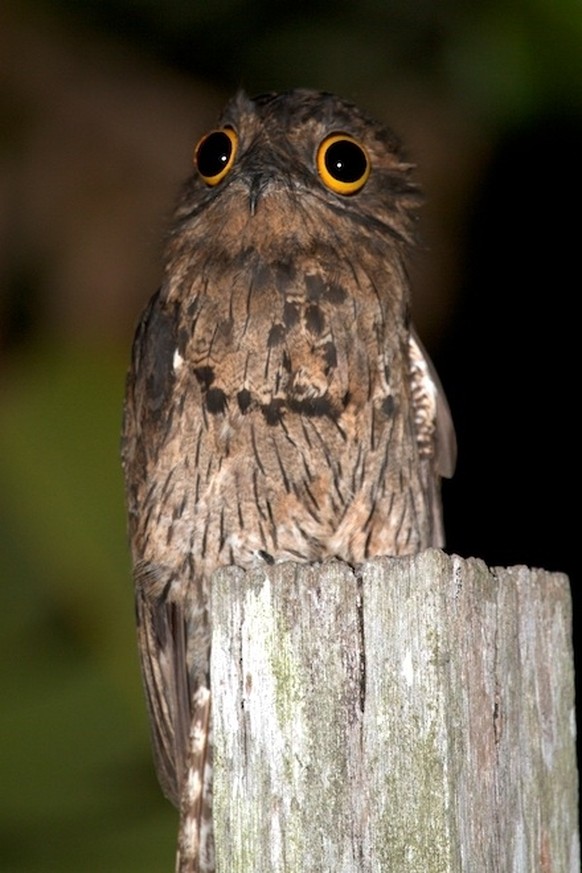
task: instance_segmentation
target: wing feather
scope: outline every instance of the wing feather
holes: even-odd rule
[[[186,623],[181,606],[167,599],[148,596],[153,587],[159,587],[161,570],[141,561],[135,566],[136,606],[142,672],[149,712],[155,763],[160,784],[166,796],[178,807],[180,803],[180,794],[187,754],[188,738],[192,719],[191,710],[191,697],[186,659],[187,646],[186,637]]]
[[[436,473],[445,478],[452,477],[456,463],[457,448],[456,437],[452,417],[446,396],[435,368],[429,356],[414,329],[412,328],[409,341],[409,354],[413,392],[419,436],[419,442],[425,440],[430,444],[435,463]]]

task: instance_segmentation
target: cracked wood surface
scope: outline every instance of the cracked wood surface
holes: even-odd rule
[[[413,557],[373,559],[354,572],[348,565],[333,560],[320,565],[283,564],[246,573],[233,567],[218,571],[213,578],[212,686],[215,752],[214,791],[217,867],[218,873],[340,871],[346,873],[399,870],[408,873],[452,873],[473,871],[578,873],[577,787],[570,593],[565,575],[520,567],[488,569],[481,560],[466,560],[432,549]]]

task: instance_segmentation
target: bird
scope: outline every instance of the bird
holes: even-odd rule
[[[160,287],[147,304],[136,329],[124,400],[122,456],[136,603],[138,641],[159,782],[165,794],[180,810],[177,870],[181,873],[207,873],[215,868],[212,822],[212,729],[209,667],[211,631],[208,607],[213,571],[222,566],[256,567],[283,561],[318,562],[332,557],[356,566],[372,556],[412,554],[444,543],[440,482],[454,473],[456,442],[450,411],[437,374],[411,322],[410,254],[418,244],[418,212],[423,196],[397,135],[347,100],[326,92],[298,89],[250,97],[241,90],[229,101],[214,127],[196,145],[191,172],[179,194],[167,238]]]

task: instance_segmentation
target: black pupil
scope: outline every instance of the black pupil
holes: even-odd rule
[[[198,169],[202,176],[211,178],[219,174],[227,164],[232,154],[233,144],[227,134],[221,131],[210,133],[197,150],[197,163]]]
[[[338,181],[347,183],[356,182],[365,174],[367,163],[366,155],[358,145],[348,140],[341,140],[329,145],[325,155],[325,166],[332,177]]]

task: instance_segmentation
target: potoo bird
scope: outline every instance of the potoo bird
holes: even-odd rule
[[[183,189],[167,244],[163,281],[146,308],[136,332],[125,403],[123,449],[141,661],[149,707],[157,771],[163,791],[181,811],[178,869],[185,872],[214,870],[211,800],[212,763],[208,596],[213,571],[221,565],[249,566],[286,560],[312,562],[334,557],[356,565],[371,556],[408,554],[443,543],[439,477],[452,475],[456,445],[448,407],[434,370],[411,324],[407,256],[413,243],[420,193],[394,134],[332,94],[298,90],[249,98],[241,92],[227,105],[215,129],[203,136],[195,149],[194,172]]]

